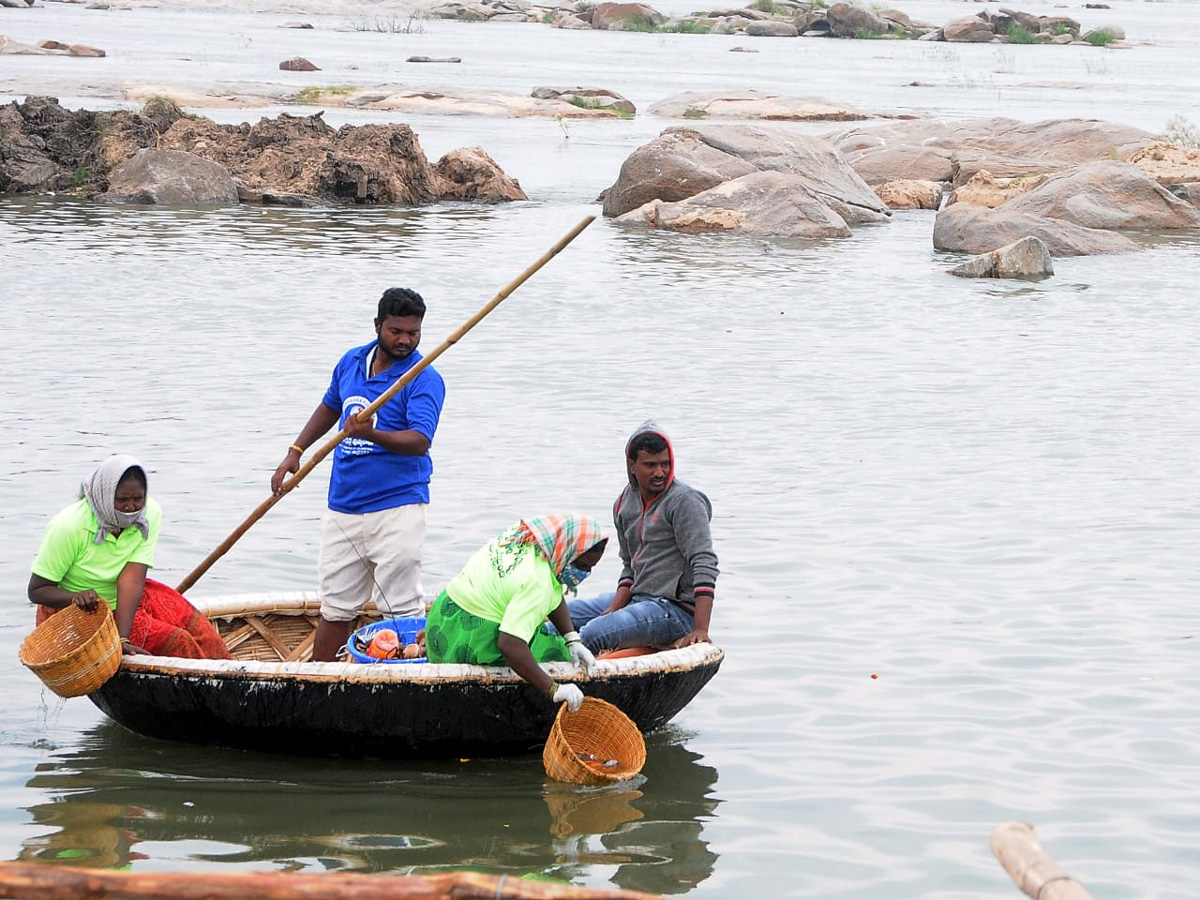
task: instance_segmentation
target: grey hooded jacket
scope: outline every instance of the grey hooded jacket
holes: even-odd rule
[[[666,489],[647,504],[643,502],[634,474],[629,472],[629,481],[614,505],[614,521],[623,565],[618,587],[629,587],[633,594],[671,599],[692,613],[697,593],[713,595],[718,574],[718,558],[713,550],[710,531],[711,503],[705,494],[674,478],[674,453],[667,435],[651,421],[646,421],[633,433],[626,445],[626,452],[635,438],[647,432],[656,434],[665,440],[670,454],[670,470]]]

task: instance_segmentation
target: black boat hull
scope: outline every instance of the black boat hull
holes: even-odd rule
[[[203,661],[188,667],[183,659],[144,664],[128,658],[116,675],[89,697],[104,713],[134,732],[161,739],[236,748],[297,754],[365,758],[456,758],[522,754],[542,747],[558,707],[505,669],[479,669],[479,674],[461,675],[462,666],[311,664],[276,665],[274,674],[270,664]],[[551,675],[559,681],[577,681],[584,693],[616,704],[645,732],[661,727],[679,713],[718,671],[724,653],[708,645],[680,663],[670,658],[693,648],[602,663],[590,678],[564,664],[553,664]],[[430,670],[454,670],[444,676]]]

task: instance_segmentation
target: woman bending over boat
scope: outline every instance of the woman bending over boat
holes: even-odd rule
[[[573,712],[581,704],[584,695],[575,684],[557,685],[537,663],[573,660],[588,670],[596,660],[574,629],[563,593],[572,592],[602,557],[607,541],[596,521],[588,517],[567,515],[523,519],[475,553],[460,572],[436,598],[426,622],[426,649],[429,663],[463,663],[479,665],[506,665],[554,702],[566,702]],[[544,626],[547,616],[557,631],[556,635]]]
[[[222,638],[210,622],[174,589],[145,577],[153,564],[162,517],[161,506],[147,496],[146,471],[133,456],[115,455],[99,466],[81,485],[79,500],[62,510],[47,524],[27,588],[30,601],[38,605],[37,624],[72,604],[91,612],[103,601],[113,609],[123,652],[194,658],[230,658]]]

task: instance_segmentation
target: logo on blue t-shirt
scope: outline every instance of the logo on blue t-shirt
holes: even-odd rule
[[[341,443],[339,449],[346,455],[363,455],[374,451],[378,446],[372,442],[361,438],[346,437]],[[362,396],[357,395],[346,398],[343,403],[343,415],[342,420],[343,428],[346,421],[352,416],[356,416],[370,404],[369,400]],[[371,423],[374,428],[378,422],[378,410],[372,416]]]

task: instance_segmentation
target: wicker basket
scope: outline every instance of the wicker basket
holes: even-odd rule
[[[89,613],[73,604],[52,615],[24,639],[19,650],[20,661],[29,668],[57,695],[67,698],[88,694],[103,685],[119,668],[122,655],[120,640],[111,610],[107,603],[100,601],[95,611]]]
[[[577,711],[571,713],[565,703],[560,707],[544,749],[543,760],[547,775],[556,780],[587,785],[599,785],[627,780],[640,772],[646,760],[645,744],[637,725],[614,705],[596,698],[586,697]]]

